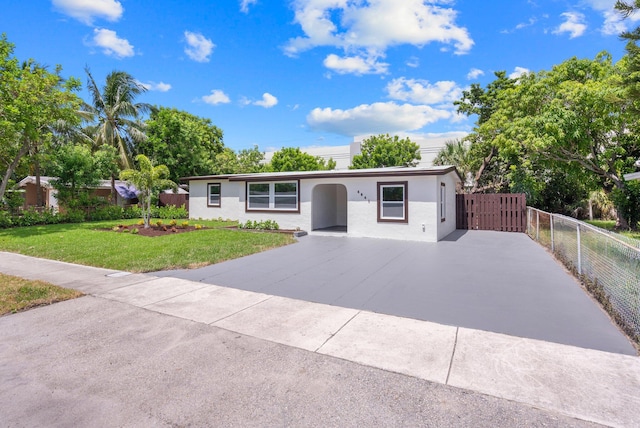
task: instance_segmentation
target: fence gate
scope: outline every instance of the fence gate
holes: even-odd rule
[[[456,195],[456,229],[487,230],[518,232],[526,232],[526,199],[525,194],[460,194]]]

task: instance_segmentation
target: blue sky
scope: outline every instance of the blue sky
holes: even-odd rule
[[[456,115],[452,103],[469,84],[478,82],[484,85],[494,79],[493,71],[505,70],[508,74],[547,69],[571,57],[592,58],[599,52],[607,49],[617,61],[624,53],[624,44],[617,35],[627,26],[636,27],[638,16],[621,22],[613,9],[615,0],[527,0],[523,1],[423,0],[194,0],[187,2],[160,0],[26,0],[5,2],[0,15],[0,28],[16,46],[15,55],[21,59],[32,58],[48,66],[63,65],[63,76],[76,76],[86,83],[85,66],[89,67],[97,82],[102,82],[110,71],[123,69],[149,88],[139,101],[176,108],[210,119],[224,131],[224,144],[236,150],[258,145],[263,152],[274,148],[343,145],[350,143],[355,135],[389,132],[403,135],[448,133],[472,130],[474,120]]]

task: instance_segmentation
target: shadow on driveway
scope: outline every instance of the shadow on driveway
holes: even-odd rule
[[[635,349],[604,312],[583,290],[575,279],[540,246],[524,234],[484,231],[457,231],[439,243],[425,243],[378,239],[310,236],[301,238],[296,244],[197,269],[156,272],[156,276],[168,276],[297,299],[482,330],[612,352],[635,355]]]

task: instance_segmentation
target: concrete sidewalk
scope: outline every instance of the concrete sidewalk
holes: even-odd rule
[[[580,419],[612,426],[640,426],[640,359],[634,356],[622,355],[465,328],[456,327],[344,308],[172,278],[158,278],[151,275],[132,274],[27,257],[10,253],[0,253],[0,272],[32,279],[38,279],[82,291],[88,294],[265,340],[413,377],[482,393],[549,410]]]

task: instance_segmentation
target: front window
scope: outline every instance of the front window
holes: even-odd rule
[[[282,182],[250,183],[247,184],[247,210],[262,210],[285,211],[299,211],[299,206],[298,181],[291,182]]]
[[[385,222],[408,222],[407,182],[394,182],[390,183],[378,183],[378,221]]]
[[[211,207],[221,207],[221,183],[208,183],[208,198],[207,205]]]

